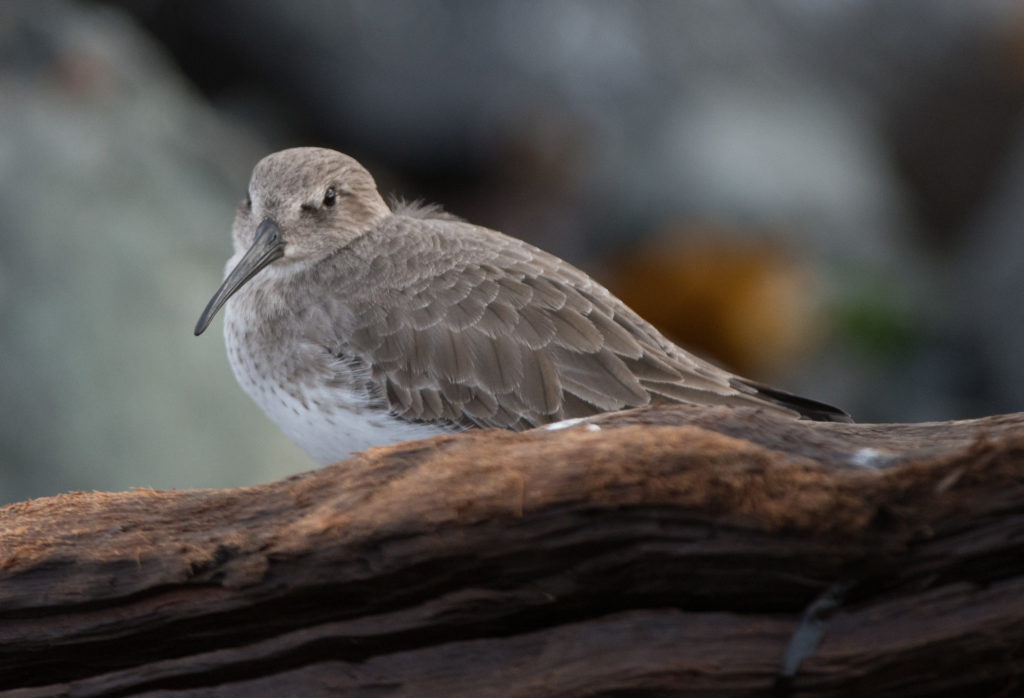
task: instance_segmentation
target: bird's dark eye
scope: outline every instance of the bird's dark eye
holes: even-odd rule
[[[334,187],[329,187],[326,191],[324,196],[323,203],[326,206],[332,206],[336,204],[337,198],[337,193]]]

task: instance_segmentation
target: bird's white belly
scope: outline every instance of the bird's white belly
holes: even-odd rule
[[[346,457],[351,453],[373,447],[437,435],[450,431],[440,426],[405,421],[377,408],[358,407],[357,395],[338,389],[315,388],[303,390],[302,400],[274,386],[262,392],[253,390],[243,384],[246,391],[281,430],[315,460],[322,464],[333,463]],[[339,407],[316,407],[322,405],[346,405]]]
[[[285,382],[266,368],[275,365],[274,357],[258,353],[253,344],[236,341],[240,333],[233,329],[233,315],[229,312],[225,327],[225,336],[230,364],[238,382],[244,391],[288,437],[321,464],[332,463],[345,458],[352,453],[374,447],[451,432],[455,429],[444,425],[412,422],[398,418],[380,407],[368,406],[367,395],[327,382],[331,371],[324,365],[324,382],[310,381],[305,383]],[[296,347],[278,347],[276,351],[293,352]]]

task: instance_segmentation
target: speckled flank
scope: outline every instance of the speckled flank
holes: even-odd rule
[[[225,324],[225,341],[231,366],[238,383],[246,393],[285,434],[320,464],[335,462],[349,453],[399,441],[426,437],[452,430],[442,425],[412,423],[389,414],[365,387],[365,381],[353,371],[339,375],[336,359],[325,350],[318,356],[309,356],[313,345],[307,345],[307,351],[282,352],[279,356],[305,355],[307,363],[294,367],[287,361],[275,360],[276,350],[287,347],[293,338],[285,337],[269,342],[265,332],[247,330],[238,322],[239,314],[231,311],[230,301]],[[336,380],[332,384],[317,379],[330,372]]]

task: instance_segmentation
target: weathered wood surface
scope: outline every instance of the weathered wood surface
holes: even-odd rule
[[[783,421],[749,410],[676,407],[634,411],[557,431],[466,433],[370,451],[333,466],[258,487],[229,490],[74,493],[0,508],[0,694],[16,696],[104,696],[193,693],[220,696],[639,696],[650,695],[939,696],[1024,695],[1024,413],[938,425],[846,425]]]

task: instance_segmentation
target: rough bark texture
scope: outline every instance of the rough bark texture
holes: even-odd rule
[[[225,491],[73,493],[0,508],[0,694],[18,696],[216,695],[493,696],[885,695],[902,696],[1019,695],[1024,686],[1024,413],[962,422],[909,425],[845,425],[787,421],[749,410],[674,407],[621,413],[559,431],[477,431],[368,451],[336,465],[266,485]]]

